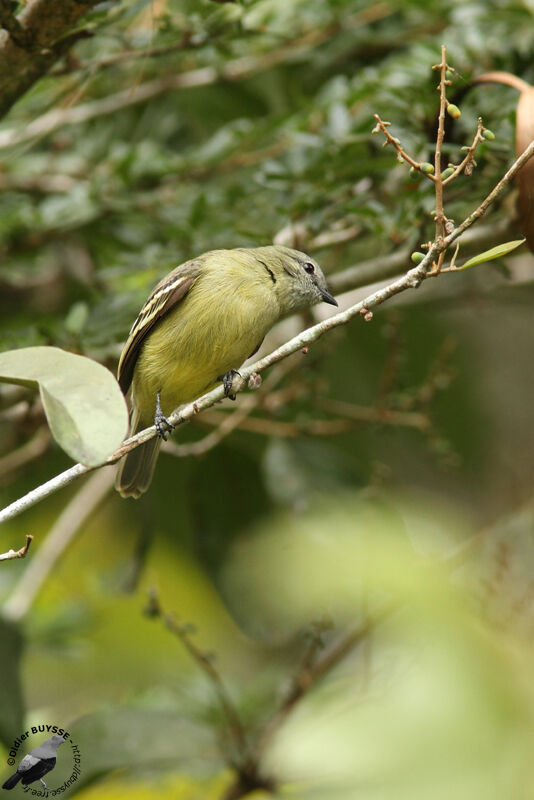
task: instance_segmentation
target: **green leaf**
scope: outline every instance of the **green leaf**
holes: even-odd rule
[[[23,642],[22,636],[18,628],[13,624],[0,617],[0,639],[2,643],[0,650],[0,674],[3,678],[0,682],[0,707],[3,711],[0,715],[0,740],[7,748],[13,741],[23,730],[23,716],[24,712],[20,676],[20,664]]]
[[[525,239],[506,242],[481,253],[473,257],[467,261],[461,266],[456,268],[459,271],[486,262],[499,258],[511,252],[525,242]]]
[[[109,370],[93,360],[52,347],[38,346],[0,353],[0,381],[30,386],[38,385],[49,426],[56,441],[73,459],[89,466],[97,466],[105,462],[120,444],[126,435],[128,427],[128,414],[125,400],[117,382]]]

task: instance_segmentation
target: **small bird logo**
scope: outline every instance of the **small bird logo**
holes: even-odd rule
[[[58,747],[66,741],[64,736],[54,735],[39,746],[35,748],[21,759],[16,772],[5,781],[2,788],[9,790],[15,787],[20,780],[23,785],[29,785],[38,779],[44,788],[48,789],[42,777],[55,768]]]

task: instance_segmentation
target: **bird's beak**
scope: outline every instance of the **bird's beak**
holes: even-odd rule
[[[318,287],[322,298],[323,302],[336,306],[338,306],[338,303],[336,299],[325,289]]]

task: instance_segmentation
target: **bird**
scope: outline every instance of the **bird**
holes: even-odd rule
[[[21,759],[16,772],[5,781],[2,787],[3,789],[10,790],[16,786],[20,780],[25,786],[39,780],[44,788],[48,789],[42,777],[52,770],[56,764],[57,748],[66,741],[63,736],[53,735],[39,746],[35,748]]]
[[[258,350],[267,332],[282,317],[319,302],[337,305],[335,298],[329,293],[325,277],[319,265],[307,254],[285,246],[273,245],[263,247],[212,250],[176,267],[158,283],[143,306],[131,329],[119,360],[117,378],[123,393],[131,396],[131,435],[154,423],[159,435],[130,451],[120,461],[115,484],[121,496],[138,498],[150,486],[161,442],[172,428],[167,417],[174,409],[195,399],[222,381],[226,396],[233,398],[231,386],[239,366]]]

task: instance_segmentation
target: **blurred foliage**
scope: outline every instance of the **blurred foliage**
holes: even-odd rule
[[[397,609],[305,695],[261,755],[262,774],[277,781],[280,794],[303,799],[530,798],[534,781],[530,762],[534,709],[529,677],[532,670],[534,425],[532,415],[532,256],[514,256],[437,280],[379,310],[372,324],[354,323],[323,338],[263,395],[260,405],[227,439],[200,457],[162,457],[151,492],[138,503],[108,497],[61,556],[26,616],[1,626],[0,735],[5,746],[28,725],[45,722],[69,727],[82,750],[82,780],[67,793],[89,798],[223,798],[234,782],[227,751],[228,729],[215,689],[159,620],[143,615],[147,591],[156,586],[164,608],[195,628],[191,638],[223,678],[252,743],[257,743],[309,652],[317,660],[386,600]],[[150,287],[172,266],[208,248],[263,245],[292,225],[304,243],[317,240],[317,258],[330,274],[379,255],[413,250],[433,235],[431,183],[413,179],[371,130],[378,112],[415,158],[431,160],[437,108],[435,65],[442,42],[457,73],[449,97],[461,106],[463,116],[448,128],[444,151],[452,159],[471,141],[479,114],[497,137],[477,152],[477,169],[448,188],[446,214],[458,223],[496,183],[513,157],[516,92],[503,86],[468,88],[471,75],[505,69],[532,83],[532,3],[509,0],[391,0],[374,4],[357,0],[245,0],[218,4],[210,0],[124,0],[99,4],[80,25],[92,32],[1,121],[0,133],[13,130],[20,140],[0,153],[0,301],[2,350],[46,344],[89,356],[114,370],[123,340]],[[36,450],[44,422],[40,405],[29,390],[3,386],[0,396],[0,499],[5,505],[71,464],[53,443]],[[2,527],[5,551],[33,532],[32,560],[68,502],[76,509],[78,486],[74,484]],[[180,445],[196,442],[239,406],[245,396],[203,414],[177,436]],[[65,115],[85,103],[88,119],[27,139],[27,125],[54,110]],[[1,566],[0,595],[7,609],[28,563],[20,559]],[[487,217],[491,226],[514,217],[513,198],[507,197]],[[271,333],[265,348],[284,340],[306,320],[286,321]],[[348,232],[338,243],[320,246],[319,236]],[[152,97],[133,103],[135,90],[152,85]],[[166,81],[188,79],[191,86],[165,91]],[[112,98],[113,113],[99,114],[99,101]],[[450,554],[476,535],[457,562]]]

